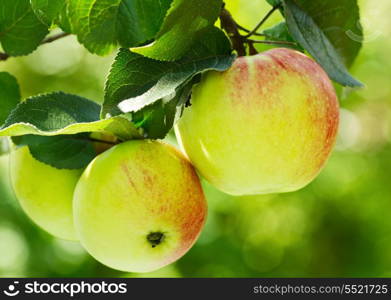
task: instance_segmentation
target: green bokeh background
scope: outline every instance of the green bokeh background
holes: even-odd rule
[[[387,0],[369,1],[362,0],[361,4],[362,18],[366,39],[364,47],[351,72],[366,84],[366,88],[358,91],[341,90],[341,125],[336,148],[326,167],[317,179],[301,191],[287,194],[244,197],[231,197],[220,192],[204,182],[205,190],[209,204],[209,214],[206,226],[198,242],[187,255],[174,264],[153,273],[145,274],[128,274],[106,268],[91,258],[78,243],[55,239],[36,227],[21,210],[10,187],[8,172],[8,156],[0,157],[0,276],[56,276],[71,277],[75,276],[156,277],[325,277],[329,276],[368,277],[391,276],[391,61],[389,57],[391,50],[391,20],[388,14],[391,9],[391,2]],[[0,62],[0,71],[8,71],[17,77],[21,86],[23,97],[60,90],[81,95],[102,102],[104,82],[114,55],[102,58],[90,54],[70,36],[54,43],[42,46],[31,55]],[[226,0],[228,7],[240,23],[247,27],[253,27],[269,8],[264,0]],[[275,16],[268,22],[269,26],[278,21],[279,17]]]

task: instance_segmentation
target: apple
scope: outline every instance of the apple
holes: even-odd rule
[[[181,153],[171,146],[158,141],[142,140],[133,140],[115,146],[95,158],[86,169],[77,185],[74,195],[74,217],[76,230],[81,243],[95,259],[112,268],[128,272],[147,272],[155,270],[173,262],[185,254],[196,241],[205,222],[207,206],[199,179],[192,165]]]
[[[304,54],[290,49],[277,48],[253,56],[237,58],[232,67],[224,72],[211,71],[205,74],[198,85],[194,87],[190,106],[176,125],[176,132],[179,142],[196,169],[213,185],[222,191],[234,195],[245,195],[288,192],[297,190],[305,186],[315,178],[325,164],[332,150],[336,137],[339,120],[339,106],[334,88],[327,75],[319,65]]]
[[[10,172],[12,185],[16,196],[26,214],[38,225],[47,232],[59,238],[70,240],[77,240],[73,222],[72,208],[73,194],[76,184],[82,173],[82,170],[77,170],[57,169],[49,165],[43,163],[37,160],[31,155],[28,147],[24,146],[11,151],[10,160]]]

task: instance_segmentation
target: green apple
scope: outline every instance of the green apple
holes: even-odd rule
[[[177,260],[187,252],[197,239],[204,224],[207,207],[198,176],[189,161],[173,147],[157,141],[141,140],[134,140],[117,145],[96,157],[86,169],[77,185],[74,195],[74,217],[76,230],[82,244],[92,256],[102,263],[112,268],[129,272],[147,272],[155,270]]]
[[[305,186],[315,178],[329,157],[335,141],[339,120],[339,111],[338,100],[332,84],[327,75],[317,63],[303,54],[289,49],[277,48],[254,56],[238,58],[227,72],[208,72],[194,89],[190,107],[186,109],[176,128],[177,138],[191,161],[202,175],[212,184],[222,191],[234,195],[244,195],[288,192],[297,190]]]
[[[31,154],[27,146],[24,146],[11,151],[10,160],[10,169],[12,185],[16,196],[26,214],[39,226],[51,234],[62,239],[73,240],[77,240],[73,223],[72,206],[73,194],[76,184],[82,173],[82,170],[77,170],[57,169],[49,165],[43,163],[35,159]]]

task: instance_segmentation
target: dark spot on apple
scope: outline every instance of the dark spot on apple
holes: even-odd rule
[[[159,232],[150,232],[147,237],[147,241],[150,243],[152,248],[154,248],[164,241],[165,235],[163,233]]]

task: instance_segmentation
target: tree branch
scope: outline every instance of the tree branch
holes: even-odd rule
[[[40,45],[47,44],[47,43],[51,43],[57,40],[70,35],[71,34],[63,32],[46,38],[42,41]],[[9,57],[10,59],[10,55],[6,53],[0,52],[0,61],[6,61]]]
[[[239,56],[245,56],[246,54],[246,49],[245,49],[243,36],[239,33],[239,30],[237,24],[233,18],[230,12],[224,8],[223,8],[220,14],[221,27],[226,31],[231,39],[233,46],[233,47],[237,52]]]

